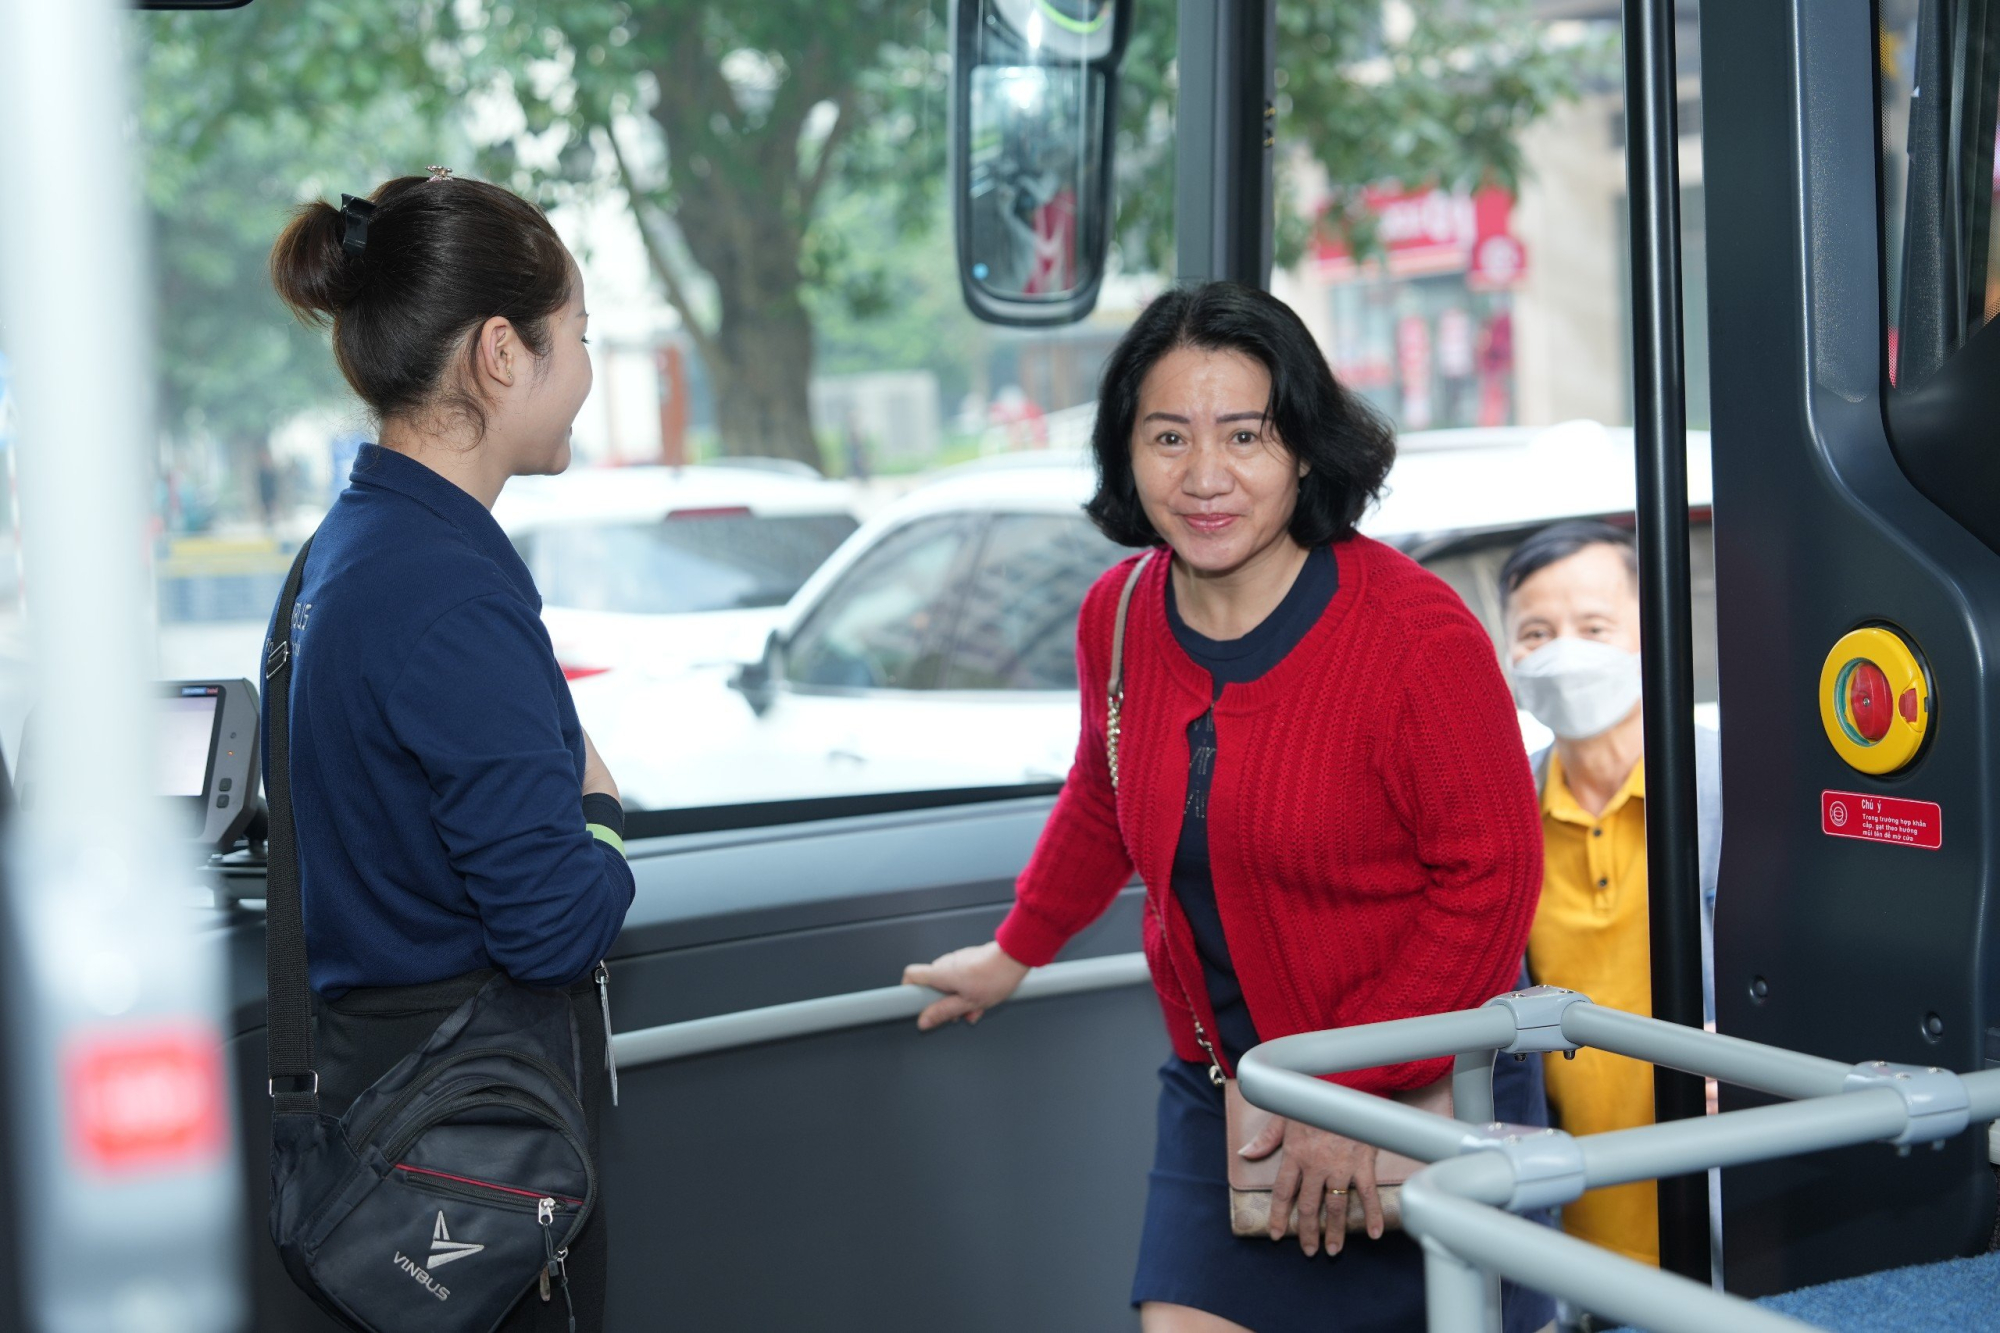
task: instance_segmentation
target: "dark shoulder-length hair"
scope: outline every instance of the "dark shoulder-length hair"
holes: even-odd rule
[[[1265,417],[1287,450],[1308,465],[1288,532],[1302,546],[1311,547],[1346,538],[1380,490],[1395,457],[1394,430],[1368,404],[1337,381],[1309,331],[1291,308],[1264,291],[1235,283],[1214,282],[1170,290],[1150,303],[1116,346],[1104,369],[1092,442],[1099,484],[1085,511],[1110,540],[1129,546],[1159,545],[1162,541],[1140,504],[1133,475],[1131,453],[1141,383],[1161,357],[1180,348],[1237,352],[1264,365],[1272,384]]]

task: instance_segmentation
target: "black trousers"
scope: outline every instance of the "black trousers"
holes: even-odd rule
[[[320,1075],[321,1107],[326,1114],[341,1116],[357,1095],[424,1043],[440,1023],[496,974],[486,970],[419,986],[357,989],[332,1002],[315,998],[315,1056]],[[603,1333],[608,1268],[608,1231],[605,1219],[606,1178],[600,1168],[597,1200],[565,1262],[577,1333]],[[588,1144],[593,1162],[600,1162],[600,1120],[608,1092],[603,1019],[594,985],[587,979],[570,989],[584,1080],[580,1093],[588,1124]],[[568,1333],[570,1311],[558,1286],[545,1304],[533,1287],[501,1324],[497,1333]]]

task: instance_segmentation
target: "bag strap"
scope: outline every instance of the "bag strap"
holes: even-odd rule
[[[264,674],[266,721],[266,789],[269,820],[266,905],[267,1018],[267,1065],[274,1116],[318,1113],[318,1076],[314,1068],[307,956],[302,914],[301,875],[290,781],[289,719],[293,656],[291,644],[296,602],[312,542],[310,538],[300,549],[284,583],[266,652]]]
[[[1123,694],[1123,649],[1130,603],[1143,573],[1158,548],[1153,548],[1142,555],[1132,570],[1122,588],[1115,619],[1110,668],[1107,690],[1107,758],[1111,785],[1115,794],[1119,780],[1119,747]]]
[[[1117,791],[1120,725],[1123,697],[1123,649],[1130,604],[1142,575],[1159,548],[1144,553],[1131,571],[1122,589],[1115,618],[1110,671],[1107,690],[1107,756],[1112,788]],[[1146,903],[1159,920],[1164,951],[1176,984],[1181,990],[1191,1016],[1195,1013],[1192,993],[1179,973],[1163,913],[1147,892]],[[1226,1082],[1220,1059],[1198,1017],[1193,1019],[1197,1041],[1210,1058],[1210,1080],[1220,1087]]]

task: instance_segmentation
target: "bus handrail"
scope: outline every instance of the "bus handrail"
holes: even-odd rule
[[[624,1069],[810,1035],[910,1019],[941,994],[927,986],[900,985],[815,998],[621,1032],[613,1038],[613,1053],[620,1068]],[[1140,984],[1150,978],[1143,954],[1135,952],[1054,963],[1034,970],[1024,979],[1009,1004]]]
[[[1969,1074],[1875,1063],[1851,1065],[1605,1008],[1575,993],[1542,987],[1498,997],[1482,1008],[1285,1037],[1254,1047],[1239,1064],[1245,1098],[1262,1108],[1434,1164],[1412,1176],[1401,1195],[1405,1225],[1425,1246],[1427,1315],[1432,1333],[1499,1329],[1499,1278],[1504,1276],[1658,1333],[1775,1333],[1812,1327],[1687,1278],[1649,1267],[1510,1214],[1574,1200],[1586,1190],[1875,1141],[1936,1144],[2000,1115],[2000,1068]],[[1496,1051],[1524,1055],[1596,1047],[1787,1098],[1778,1104],[1573,1138],[1562,1131],[1466,1123],[1324,1081],[1326,1074],[1447,1055],[1456,1056],[1456,1089],[1487,1074]]]

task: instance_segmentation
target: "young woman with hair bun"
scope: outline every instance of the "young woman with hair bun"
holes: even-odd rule
[[[390,180],[366,198],[304,205],[274,245],[270,268],[276,292],[302,320],[329,326],[337,364],[380,428],[313,540],[291,625],[290,764],[323,1114],[337,1115],[497,973],[525,986],[568,989],[575,1014],[593,1157],[609,1025],[593,975],[618,934],[635,888],[623,855],[619,789],[580,725],[544,627],[532,577],[489,511],[510,477],[563,472],[570,462],[570,428],[591,386],[583,286],[575,262],[541,210],[501,188],[440,173]],[[566,1258],[576,1330],[602,1327],[607,1244],[601,1197]],[[569,1329],[569,1309],[531,1289],[501,1329]]]

